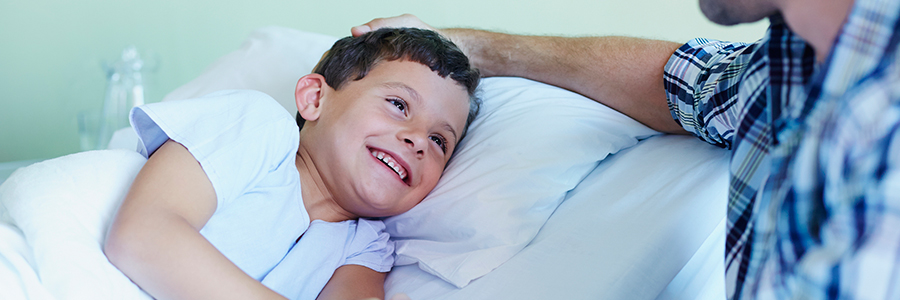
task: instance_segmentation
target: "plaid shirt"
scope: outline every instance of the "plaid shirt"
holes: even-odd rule
[[[696,38],[683,46],[672,56],[665,69],[666,90],[672,115],[684,128],[708,142],[732,150],[725,259],[728,299],[900,299],[900,119],[900,55],[896,49],[900,40],[900,0],[857,0],[826,62],[817,66],[812,48],[790,30],[779,16],[770,17],[771,25],[765,38],[753,44],[726,43]]]

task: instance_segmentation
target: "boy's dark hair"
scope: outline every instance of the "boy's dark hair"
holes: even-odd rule
[[[469,60],[457,46],[434,31],[414,28],[382,28],[357,37],[346,37],[337,41],[316,66],[313,72],[324,76],[326,83],[337,91],[350,80],[361,80],[379,62],[403,59],[423,64],[443,78],[449,77],[467,89],[470,107],[463,133],[463,136],[480,109],[481,101],[475,94],[480,78],[480,71],[471,67]],[[304,120],[298,112],[296,119],[298,126],[302,128]]]

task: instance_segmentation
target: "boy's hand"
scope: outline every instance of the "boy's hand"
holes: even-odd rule
[[[397,294],[390,298],[390,300],[412,300],[405,294],[400,293],[402,294]]]
[[[389,300],[411,300],[409,297],[404,294],[400,293],[402,294],[397,294],[390,298]],[[365,299],[362,300],[380,300],[382,299],[374,298],[367,298]]]
[[[377,18],[372,20],[367,23],[351,28],[351,33],[354,37],[359,36],[373,30],[385,27],[390,27],[394,28],[401,27],[409,27],[432,30],[434,31],[441,32],[439,30],[425,23],[415,16],[411,14],[403,14],[403,15],[386,18]]]

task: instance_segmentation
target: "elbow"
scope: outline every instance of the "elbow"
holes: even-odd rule
[[[114,265],[118,267],[127,255],[127,247],[124,243],[123,239],[117,235],[113,234],[108,234],[103,245],[103,251],[109,261]]]
[[[103,245],[103,251],[109,261],[121,271],[127,275],[126,268],[138,260],[140,247],[137,245],[138,241],[133,234],[124,233],[120,228],[112,227]]]

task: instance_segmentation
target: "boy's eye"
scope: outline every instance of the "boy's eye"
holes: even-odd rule
[[[431,136],[430,139],[434,142],[441,148],[444,153],[446,153],[447,149],[446,141],[443,137],[439,136]]]
[[[391,98],[386,100],[395,106],[401,111],[405,111],[406,109],[406,104],[403,100],[395,98]]]

